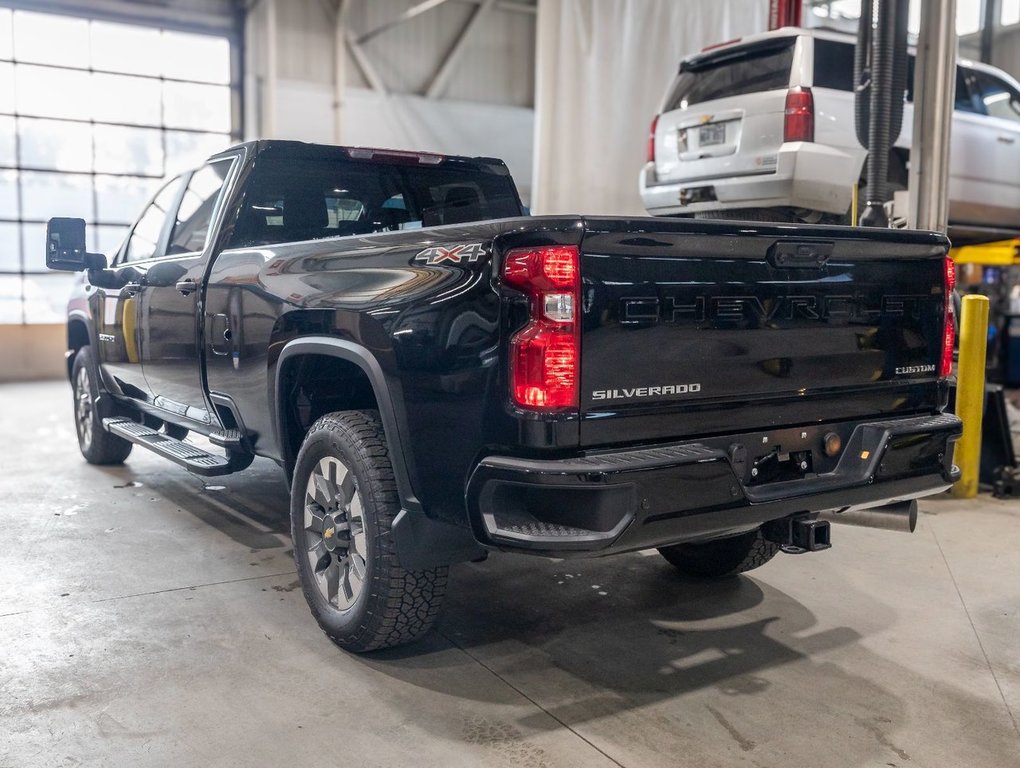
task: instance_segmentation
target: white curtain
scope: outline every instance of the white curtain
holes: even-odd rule
[[[537,19],[536,106],[532,208],[535,213],[644,214],[638,191],[638,174],[645,160],[649,125],[682,58],[709,45],[766,30],[769,0],[539,0]]]

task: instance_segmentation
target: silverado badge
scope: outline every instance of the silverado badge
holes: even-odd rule
[[[449,247],[437,246],[430,247],[418,252],[414,258],[415,261],[423,261],[428,265],[437,265],[448,261],[453,264],[459,264],[463,262],[475,262],[487,253],[480,243],[454,245]]]

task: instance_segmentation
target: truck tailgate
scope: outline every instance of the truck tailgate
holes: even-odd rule
[[[938,380],[945,308],[944,261],[949,242],[933,233],[827,227],[795,227],[735,222],[586,218],[581,253],[583,327],[581,345],[580,437],[582,446],[723,433],[739,424],[744,431],[888,414],[934,412],[943,396]]]

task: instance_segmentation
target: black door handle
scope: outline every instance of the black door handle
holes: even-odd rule
[[[197,284],[192,278],[176,282],[176,288],[182,295],[187,296],[197,290]]]

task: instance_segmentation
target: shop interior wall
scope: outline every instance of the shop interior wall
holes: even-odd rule
[[[534,13],[502,10],[495,3],[471,29],[441,93],[430,99],[423,94],[478,4],[452,0],[362,42],[361,49],[385,89],[375,89],[345,44],[337,45],[336,20],[328,4],[316,0],[276,0],[275,20],[270,22],[268,2],[257,5],[247,21],[246,132],[248,138],[271,136],[296,140],[499,157],[507,162],[526,198],[529,194],[532,160],[534,69]],[[349,0],[343,32],[357,38],[395,19],[417,3],[410,0],[385,1]],[[343,83],[339,133],[334,115],[336,58],[339,47]],[[276,54],[267,49],[275,27]]]

